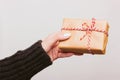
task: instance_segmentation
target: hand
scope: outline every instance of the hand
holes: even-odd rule
[[[69,33],[64,34],[61,32],[56,32],[58,33],[54,33],[45,38],[42,42],[43,43],[41,43],[43,48],[47,53],[51,59],[51,61],[53,61],[57,59],[58,58],[70,57],[71,56],[75,54],[76,53],[65,53],[61,52],[59,48],[58,47],[59,41],[61,40],[65,40],[70,38],[71,34]],[[81,55],[80,53],[79,55]]]

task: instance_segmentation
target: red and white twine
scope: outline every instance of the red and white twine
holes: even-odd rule
[[[87,36],[87,48],[90,53],[94,53],[91,51],[90,42],[91,44],[91,34],[93,31],[100,32],[106,34],[106,36],[108,36],[108,32],[104,30],[98,29],[95,27],[95,23],[96,23],[94,18],[92,18],[92,24],[89,26],[86,22],[82,24],[82,27],[70,27],[72,28],[68,27],[70,28],[66,27],[64,27],[60,30],[72,30],[81,31],[85,31],[86,33],[79,39],[82,40]],[[85,26],[86,26],[86,27],[85,28]]]

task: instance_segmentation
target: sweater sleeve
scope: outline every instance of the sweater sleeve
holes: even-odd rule
[[[42,41],[39,41],[37,42],[30,47],[24,50],[19,51],[13,55],[2,60],[0,60],[0,80],[28,80],[37,73],[42,70],[48,66],[52,64],[52,63],[49,56],[47,54],[42,47],[41,44]]]

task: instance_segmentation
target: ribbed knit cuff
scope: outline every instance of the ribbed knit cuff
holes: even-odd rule
[[[47,54],[43,48],[41,44],[42,40],[39,41],[35,43],[34,45],[32,45],[29,49],[26,50],[26,51],[24,51],[24,54],[27,50],[29,53],[30,49],[33,55],[33,56],[30,57],[33,57],[33,59],[30,60],[31,61],[31,66],[29,66],[30,70],[28,71],[30,73],[28,74],[30,77],[34,76],[35,74],[52,64],[52,62],[50,58]],[[33,56],[36,56],[36,57],[33,57]]]

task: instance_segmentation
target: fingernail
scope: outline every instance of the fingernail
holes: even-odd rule
[[[70,37],[71,35],[71,33],[66,33],[65,32],[64,37]]]

